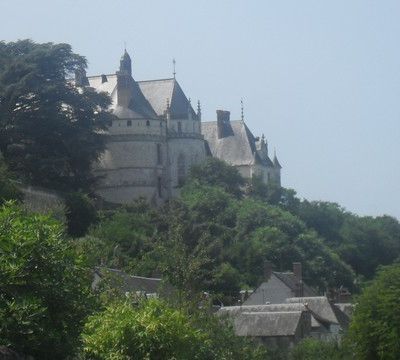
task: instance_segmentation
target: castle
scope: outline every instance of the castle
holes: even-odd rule
[[[207,156],[217,157],[236,167],[246,179],[258,174],[265,183],[272,182],[280,184],[280,164],[275,154],[273,161],[269,159],[267,143],[263,137],[255,138],[242,119],[237,121],[231,121],[229,111],[217,110],[217,121],[201,122],[200,102],[195,112],[175,77],[166,79],[137,81],[132,77],[132,61],[126,49],[120,61],[119,71],[112,75],[87,76],[84,71],[77,72],[75,79],[76,86],[88,86],[96,91],[108,93],[112,100],[112,111],[116,118],[108,128],[109,136],[107,149],[94,169],[95,173],[101,176],[97,192],[104,200],[113,203],[127,204],[140,197],[144,197],[153,204],[157,205],[177,195],[191,166],[203,162]]]

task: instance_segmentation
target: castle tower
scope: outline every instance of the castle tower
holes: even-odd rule
[[[117,78],[117,105],[128,108],[130,105],[132,98],[132,87],[133,83],[131,59],[126,49],[120,60],[120,64],[119,71],[116,72]]]

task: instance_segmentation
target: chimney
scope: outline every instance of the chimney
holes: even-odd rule
[[[226,136],[226,128],[230,121],[230,113],[229,111],[221,110],[217,110],[217,133],[218,139],[222,138]]]
[[[272,274],[272,263],[270,261],[266,260],[265,262],[264,260],[264,280],[267,281],[269,280]]]
[[[303,290],[302,271],[302,264],[299,262],[294,262],[293,265],[293,271],[295,278],[295,297],[302,297],[303,295]]]

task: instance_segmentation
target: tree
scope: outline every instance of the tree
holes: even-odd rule
[[[77,237],[81,237],[85,235],[90,225],[94,223],[97,219],[97,214],[96,209],[91,199],[86,195],[78,192],[74,192],[66,195],[65,200],[66,212],[67,228],[69,236]]]
[[[14,204],[5,204],[0,210],[0,345],[6,345],[21,353],[40,359],[63,359],[73,354],[77,346],[84,319],[92,309],[93,299],[90,292],[91,272],[72,250],[70,243],[63,234],[63,226],[49,217],[38,215],[29,215]]]
[[[195,309],[176,309],[159,300],[140,301],[136,307],[126,300],[122,302],[117,302],[108,306],[104,311],[90,317],[83,332],[84,358],[96,360],[111,359],[119,360],[126,359],[172,359],[181,360],[192,359],[203,360],[212,359],[229,360],[233,359],[254,360],[268,359],[266,350],[244,338],[239,338],[235,336],[231,325],[222,323],[214,316]]]
[[[106,139],[104,130],[111,117],[107,110],[111,102],[107,95],[97,93],[87,88],[77,88],[67,78],[76,71],[82,71],[86,66],[86,60],[73,52],[68,44],[55,44],[51,43],[37,44],[27,39],[13,43],[0,42],[0,150],[11,170],[30,183],[60,190],[71,190],[88,189],[94,180],[90,166],[97,160],[104,149]]]
[[[10,200],[22,200],[22,194],[12,180],[13,176],[10,173],[5,163],[3,158],[0,153],[0,205],[2,205],[5,201]]]
[[[221,187],[228,193],[238,197],[242,196],[242,191],[241,187],[245,184],[245,181],[236,168],[229,165],[225,162],[216,158],[210,157],[202,164],[191,166],[189,181],[197,181],[201,184]]]
[[[355,310],[350,326],[348,340],[356,359],[371,360],[379,359],[382,360],[397,360],[400,353],[400,307],[397,305],[400,297],[400,262],[386,267],[382,267],[375,278],[368,287],[365,288],[361,295],[357,298]]]
[[[91,316],[85,326],[83,334],[84,353],[85,358],[98,360],[109,359],[173,359],[200,359],[199,355],[205,336],[190,325],[189,319],[180,311],[169,307],[163,302],[157,300],[143,301],[136,309],[130,302],[116,303],[109,306],[101,313]]]
[[[329,342],[321,340],[310,338],[306,338],[299,343],[292,349],[290,351],[288,356],[289,360],[349,360],[353,359],[349,351],[343,344],[339,344],[335,342]]]

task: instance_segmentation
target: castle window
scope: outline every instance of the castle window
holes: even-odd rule
[[[150,126],[150,121],[148,119],[146,122],[146,126]]]
[[[161,199],[162,196],[162,181],[161,177],[158,177],[157,179],[157,183],[158,195]]]
[[[162,151],[161,144],[157,144],[157,162],[158,164],[162,164]]]
[[[185,176],[185,158],[183,154],[179,154],[177,164],[177,178],[178,186],[182,186],[184,182]]]
[[[160,126],[162,129],[162,122],[160,120]]]
[[[130,127],[132,126],[132,121],[131,120],[127,120],[127,126]]]
[[[181,122],[178,122],[178,133],[182,133],[182,126]]]

